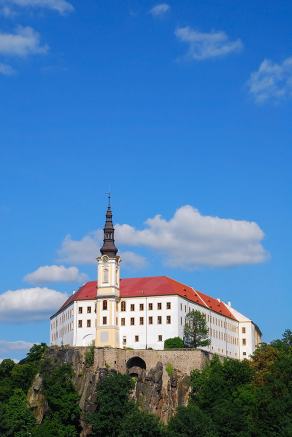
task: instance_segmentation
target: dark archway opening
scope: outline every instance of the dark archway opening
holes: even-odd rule
[[[128,373],[130,375],[138,378],[143,370],[146,370],[146,365],[145,361],[141,358],[137,356],[136,356],[129,359],[126,364]]]

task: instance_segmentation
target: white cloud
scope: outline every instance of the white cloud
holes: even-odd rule
[[[257,103],[262,103],[268,100],[278,100],[283,98],[292,97],[292,57],[288,57],[283,62],[278,64],[268,60],[264,60],[260,65],[258,70],[252,73],[248,84],[250,93],[251,93]]]
[[[40,34],[30,27],[18,27],[15,33],[0,33],[0,55],[25,57],[26,56],[36,54],[45,54],[48,50],[48,46],[40,44]]]
[[[0,340],[0,356],[7,357],[11,355],[11,353],[13,353],[21,351],[27,352],[33,345],[33,343],[21,340],[15,341]]]
[[[170,220],[165,220],[159,215],[147,220],[145,229],[137,230],[129,225],[123,225],[117,226],[117,238],[121,244],[151,248],[161,253],[166,263],[171,266],[190,269],[202,266],[213,266],[220,267],[258,263],[266,260],[267,254],[261,243],[264,237],[262,230],[256,223],[252,222],[201,215],[199,211],[187,205],[178,209]]]
[[[224,267],[229,266],[259,263],[264,261],[269,256],[261,244],[265,234],[255,222],[222,218],[202,215],[198,210],[187,205],[179,208],[170,220],[166,220],[159,215],[147,220],[145,228],[141,230],[136,229],[129,224],[116,225],[116,235],[117,245],[148,248],[160,253],[164,262],[170,266],[191,269],[204,266]],[[59,252],[64,262],[85,263],[94,263],[100,246],[101,229],[95,233],[88,234],[80,240],[72,240],[70,236],[66,237]],[[146,261],[143,257],[137,264],[146,265]],[[130,256],[124,253],[125,261],[130,260]],[[132,258],[137,255],[133,253]]]
[[[73,5],[69,2],[65,0],[2,0],[2,4],[3,3],[7,6],[12,5],[10,6],[15,6],[27,8],[40,8],[54,10],[62,14],[72,12],[74,9]]]
[[[38,284],[58,282],[83,282],[87,279],[87,275],[80,272],[77,267],[66,267],[62,265],[51,265],[49,266],[41,266],[36,270],[34,272],[30,273],[25,276],[24,280],[31,283]]]
[[[157,17],[163,15],[170,10],[170,6],[166,3],[160,3],[151,8],[149,12],[153,17]]]
[[[73,240],[70,235],[67,235],[62,243],[61,247],[58,251],[58,256],[60,261],[63,262],[77,264],[92,264],[96,262],[96,257],[98,256],[101,240],[101,231],[96,231],[98,232],[93,232],[85,236],[80,240]]]
[[[14,74],[15,74],[15,70],[9,65],[1,63],[0,64],[0,75],[10,76]]]
[[[47,288],[36,287],[27,289],[9,290],[1,294],[0,295],[0,321],[7,321],[16,323],[19,322],[28,322],[40,320],[47,320],[49,316],[53,314],[64,302],[68,298],[68,294]]]
[[[185,58],[191,60],[195,60],[199,61],[217,57],[221,57],[233,53],[239,52],[243,49],[243,44],[240,39],[230,40],[227,34],[222,31],[215,31],[207,33],[200,32],[188,26],[183,27],[178,27],[175,32],[176,37],[181,41],[189,45]]]
[[[146,261],[145,257],[142,256],[131,251],[124,251],[120,253],[120,254],[123,264],[127,269],[136,270],[144,269],[147,265],[147,261]]]
[[[96,258],[99,254],[99,250],[102,243],[102,230],[97,230],[96,232],[92,232],[85,236],[80,240],[73,240],[70,235],[66,236],[58,252],[59,260],[66,263],[85,264],[96,264]],[[131,251],[118,252],[122,259],[124,267],[131,270],[139,270],[145,268],[147,264],[146,258]]]

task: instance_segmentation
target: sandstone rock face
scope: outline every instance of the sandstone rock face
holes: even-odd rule
[[[80,397],[80,406],[83,418],[88,413],[95,411],[96,405],[96,386],[99,380],[105,377],[109,372],[116,371],[123,373],[129,373],[136,381],[131,396],[143,410],[157,415],[165,424],[175,412],[178,406],[187,405],[190,389],[190,383],[189,370],[201,368],[211,356],[201,351],[158,351],[130,351],[114,349],[95,349],[94,362],[91,366],[86,366],[86,354],[87,348],[59,347],[53,347],[48,350],[46,359],[57,365],[66,364],[71,364],[74,371],[73,383]],[[42,382],[41,375],[37,375],[28,394],[28,401],[33,411],[38,423],[41,423],[47,410],[47,404],[42,392]],[[81,423],[82,428],[81,437],[89,436],[90,429],[83,419]],[[133,365],[127,364],[133,361],[133,356],[136,358]],[[139,365],[139,359],[144,365]]]
[[[48,408],[47,402],[42,392],[42,379],[40,375],[38,374],[35,378],[32,385],[29,390],[27,396],[27,400],[32,410],[38,424],[40,424],[41,423]]]

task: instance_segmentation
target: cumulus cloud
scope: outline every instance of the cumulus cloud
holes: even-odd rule
[[[117,245],[147,248],[160,253],[163,261],[170,266],[188,269],[192,269],[204,266],[222,267],[258,263],[263,262],[268,256],[262,244],[264,233],[255,222],[222,218],[202,215],[198,210],[187,205],[179,208],[170,220],[166,220],[160,214],[146,220],[144,229],[140,230],[128,224],[116,225],[116,235]],[[100,229],[95,233],[88,234],[80,240],[72,240],[70,236],[66,237],[59,252],[64,262],[85,263],[94,263],[100,244],[98,237],[102,234]],[[141,263],[146,265],[145,258]],[[127,251],[125,257],[127,260]]]
[[[9,357],[13,354],[17,353],[22,352],[26,353],[33,345],[33,343],[21,340],[15,341],[0,340],[0,356],[3,357]],[[5,358],[0,358],[0,363],[3,359]]]
[[[40,34],[30,27],[23,27],[21,26],[16,29],[16,32],[12,33],[6,33],[0,32],[0,55],[11,56],[24,57],[30,55],[39,54],[43,54],[47,53],[48,49],[48,45],[41,45],[40,40]]]
[[[243,44],[240,39],[231,40],[225,32],[221,31],[215,31],[207,33],[198,31],[188,26],[183,27],[179,27],[175,30],[175,34],[178,39],[188,45],[188,49],[184,59],[199,61],[224,56],[233,53],[240,52],[243,48]]]
[[[9,76],[13,75],[14,73],[15,75],[15,70],[9,65],[1,63],[0,64],[0,75]]]
[[[156,17],[161,16],[168,12],[170,10],[170,6],[166,3],[160,3],[151,8],[149,12],[153,17]]]
[[[26,275],[24,280],[31,283],[38,284],[58,282],[82,282],[87,279],[87,275],[80,272],[77,267],[66,267],[62,265],[48,265],[46,266],[41,266],[33,272]]]
[[[73,5],[69,2],[65,0],[2,0],[2,4],[3,3],[8,7],[10,6],[8,5],[26,8],[40,8],[54,10],[60,13],[61,14],[72,12],[74,9]]]
[[[61,247],[58,251],[58,256],[60,261],[63,262],[77,264],[92,264],[96,262],[96,257],[98,256],[99,250],[101,243],[101,230],[96,232],[92,232],[85,236],[80,240],[73,240],[70,235],[67,235],[62,243]]]
[[[292,96],[292,57],[288,57],[283,62],[278,64],[268,60],[264,60],[260,65],[257,71],[253,72],[248,83],[250,93],[254,98],[257,103],[263,103],[269,100],[278,100]]]
[[[143,269],[147,266],[147,262],[146,258],[138,254],[131,251],[124,251],[120,253],[120,254],[123,264],[127,269],[135,270],[139,270]]]
[[[96,264],[96,258],[99,254],[99,250],[102,243],[102,230],[98,230],[90,233],[79,240],[73,240],[70,235],[66,236],[58,252],[59,260],[66,263],[85,264]],[[123,251],[118,253],[121,257],[123,262],[123,266],[131,270],[139,270],[145,268],[147,264],[146,258],[131,251]]]
[[[28,322],[40,320],[47,320],[49,316],[53,314],[64,302],[68,298],[68,294],[47,288],[36,287],[27,289],[9,290],[1,294],[0,295],[0,321],[4,321],[16,323],[17,322]]]

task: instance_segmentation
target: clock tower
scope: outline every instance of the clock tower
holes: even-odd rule
[[[118,310],[120,295],[120,265],[121,259],[117,254],[118,250],[115,245],[114,234],[114,228],[112,220],[112,214],[110,202],[109,196],[109,204],[106,213],[106,219],[104,229],[104,236],[103,245],[100,250],[101,254],[97,259],[97,289],[96,312],[96,334],[95,347],[111,347],[116,348],[120,346],[119,335],[118,314]]]

